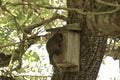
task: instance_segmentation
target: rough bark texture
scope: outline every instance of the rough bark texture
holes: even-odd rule
[[[76,13],[78,12],[69,12],[69,15],[68,16],[70,21],[67,23],[71,23],[78,22],[80,23],[80,27],[82,28],[82,32],[80,34],[81,39],[80,44],[81,47],[80,52],[80,70],[74,77],[74,79],[68,79],[71,80],[96,80],[100,66],[101,62],[103,58],[106,45],[107,37],[102,35],[102,34],[96,32],[90,31],[87,27],[85,19],[85,16],[78,14]],[[95,5],[95,1],[94,0],[88,1],[90,0],[72,0],[74,1],[68,0],[68,7],[81,8],[83,8],[85,12],[86,11],[92,11],[94,9]],[[77,5],[73,5],[71,4],[70,6],[70,3],[76,4]]]
[[[79,78],[78,80],[80,79],[81,80],[96,80],[97,76],[100,66],[101,62],[103,58],[106,45],[107,38],[104,36],[100,34],[93,32],[95,33],[88,31],[90,30],[86,30],[84,31],[86,32],[81,35],[82,36],[81,45],[81,53],[79,54],[81,54],[80,58],[81,56],[80,61],[80,71],[81,69],[80,73]],[[87,32],[89,33],[86,33]]]
[[[107,37],[97,32],[89,30],[87,27],[86,23],[86,19],[84,15],[78,14],[77,12],[69,11],[68,14],[69,21],[67,22],[68,24],[73,23],[79,23],[81,28],[82,28],[82,31],[80,33],[80,70],[77,72],[64,72],[64,73],[60,75],[61,74],[54,74],[52,80],[96,80],[99,70],[104,54],[106,46],[107,38]],[[90,10],[88,11],[92,11],[94,9],[95,1],[93,0],[67,0],[67,7],[70,8],[77,8],[81,9],[81,8],[85,11]],[[77,44],[76,42],[75,44]]]

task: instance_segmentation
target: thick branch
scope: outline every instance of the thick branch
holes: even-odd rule
[[[61,9],[65,10],[74,11],[78,12],[79,14],[86,15],[97,15],[110,14],[118,11],[119,10],[120,10],[117,6],[116,9],[110,11],[102,12],[85,12],[79,9],[73,8],[68,8],[62,7],[58,7],[46,6],[41,5],[37,4],[36,6],[49,9]]]
[[[67,21],[67,18],[65,16],[57,14],[54,15],[50,18],[38,23],[34,24],[33,24],[29,26],[24,29],[26,33],[31,33],[31,31],[35,28],[36,28],[45,24],[47,24],[51,22],[56,19],[61,19]]]

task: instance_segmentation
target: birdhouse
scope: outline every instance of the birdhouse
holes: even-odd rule
[[[79,63],[80,58],[79,60],[80,56],[80,30],[81,30],[78,23],[74,23],[76,24],[72,24],[66,25],[62,27],[51,29],[46,30],[49,31],[54,34],[57,33],[61,33],[63,35],[62,50],[62,54],[58,56],[54,56],[54,60],[59,67],[65,70],[72,71],[78,71],[79,69],[79,65],[80,61]]]

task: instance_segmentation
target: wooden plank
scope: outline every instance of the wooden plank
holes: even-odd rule
[[[76,23],[72,24],[65,25],[62,27],[55,28],[49,29],[48,29],[45,31],[52,32],[63,31],[67,30],[76,31],[81,31],[81,29],[78,23]]]
[[[57,65],[58,64],[62,64],[62,66],[60,65],[61,67],[66,68],[70,67],[72,68],[69,68],[69,71],[78,71],[79,69],[79,62],[80,54],[79,56],[80,52],[80,34],[78,32],[70,31],[64,31],[60,33],[64,34],[63,35],[63,44],[62,49],[63,47],[62,51],[63,50],[62,54],[58,56],[54,56],[54,62],[55,60]],[[75,66],[77,67],[72,67],[71,66],[71,64]]]

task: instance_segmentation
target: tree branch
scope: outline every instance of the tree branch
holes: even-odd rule
[[[119,4],[115,4],[104,1],[100,0],[94,0],[97,2],[103,4],[110,6],[116,7],[120,7],[120,5]]]
[[[25,29],[24,29],[26,33],[31,33],[31,31],[35,28],[36,28],[45,24],[47,24],[51,22],[56,19],[61,19],[67,21],[67,18],[65,16],[58,14],[53,15],[51,18],[50,18],[38,23],[30,25],[30,26],[25,27]]]
[[[119,10],[120,10],[118,7],[120,7],[120,5],[116,4],[114,5],[110,3],[105,2],[107,3],[104,4],[108,5],[112,5],[112,6],[117,8],[115,9],[110,11],[104,12],[85,12],[79,9],[73,8],[57,7],[55,7],[48,5],[34,4],[26,2],[27,3],[8,3],[8,5],[12,6],[25,5],[29,5],[33,6],[38,7],[49,9],[57,9],[58,10],[59,9],[71,11],[75,11],[79,13],[79,14],[86,15],[97,15],[110,14],[118,11]],[[95,0],[97,1],[99,0],[97,0]],[[100,2],[101,1],[99,1],[99,2]]]

